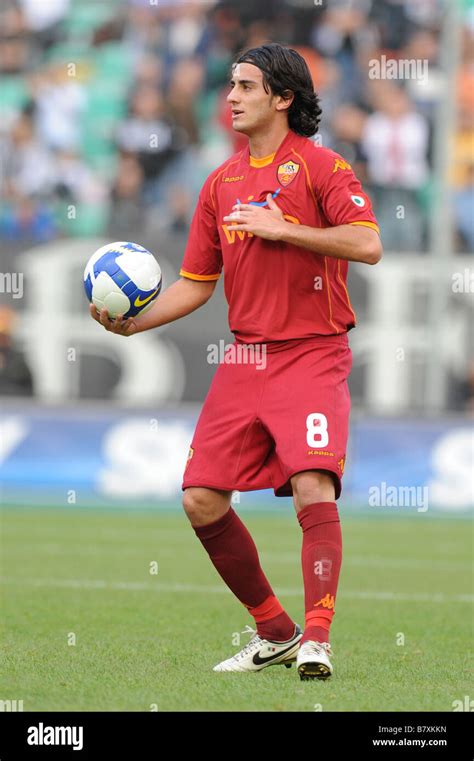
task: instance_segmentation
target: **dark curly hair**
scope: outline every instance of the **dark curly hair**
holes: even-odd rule
[[[301,55],[296,51],[277,43],[270,43],[246,51],[239,55],[232,68],[241,63],[248,63],[256,66],[262,71],[264,88],[267,92],[271,91],[275,95],[287,95],[289,90],[294,93],[294,98],[288,110],[288,120],[290,129],[303,136],[310,137],[317,133],[322,111],[307,64]]]

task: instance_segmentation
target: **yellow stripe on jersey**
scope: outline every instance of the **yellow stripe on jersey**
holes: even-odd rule
[[[355,326],[357,324],[357,320],[356,315],[351,303],[348,291],[340,272],[340,264],[341,260],[339,259],[336,261],[338,262],[337,271],[337,276],[345,292],[346,297],[348,306],[353,316]]]
[[[365,226],[370,228],[376,230],[376,232],[380,234],[380,231],[378,225],[370,221],[354,221],[347,224]]]
[[[326,285],[326,289],[328,300],[328,305],[329,313],[328,320],[332,328],[334,328],[336,335],[341,332],[334,323],[332,319],[331,289],[331,282],[329,278],[328,270],[327,257],[324,257]],[[301,162],[304,167],[307,187],[313,199],[316,208],[318,208],[318,204],[312,184],[309,169],[307,163],[301,154],[297,152],[292,148],[292,152]]]
[[[225,164],[225,165],[218,173],[214,178],[211,184],[210,191],[210,198],[212,206],[216,211],[215,197],[213,197],[215,185],[217,180],[227,171],[229,167],[238,162],[241,159],[236,159]]]
[[[220,273],[209,275],[199,275],[194,273],[190,273],[182,269],[181,269],[179,275],[193,280],[200,281],[209,281],[218,280],[220,277]]]

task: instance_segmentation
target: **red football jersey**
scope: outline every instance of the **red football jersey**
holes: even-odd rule
[[[233,205],[239,202],[267,206],[266,197],[270,192],[287,220],[293,223],[322,228],[347,224],[365,225],[379,231],[370,201],[348,163],[336,153],[290,130],[275,153],[261,159],[251,158],[248,146],[213,171],[203,185],[193,219],[180,275],[197,280],[216,280],[224,269],[224,288],[229,307],[229,325],[237,340],[249,343],[280,341],[343,333],[353,327],[356,321],[346,287],[348,261],[320,255],[300,247],[277,241],[266,240],[243,231],[232,231],[232,225],[223,222],[223,217],[231,213]]]

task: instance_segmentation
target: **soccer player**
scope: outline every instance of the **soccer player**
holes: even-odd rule
[[[341,156],[308,140],[317,132],[321,110],[306,63],[296,51],[274,43],[246,51],[233,65],[228,99],[234,129],[248,137],[248,145],[212,172],[201,190],[178,280],[162,294],[149,312],[134,319],[110,321],[106,310],[91,315],[110,331],[127,336],[169,323],[197,309],[209,299],[223,270],[230,326],[236,340],[231,352],[218,367],[202,409],[192,441],[183,482],[185,514],[219,574],[256,622],[254,637],[239,652],[215,666],[213,671],[252,672],[271,665],[296,663],[301,679],[328,678],[332,672],[329,631],[334,614],[342,551],[341,529],[337,506],[346,455],[350,403],[347,380],[352,365],[347,333],[357,322],[345,287],[349,261],[377,264],[383,251],[370,201],[348,163]],[[292,496],[302,532],[302,566],[305,607],[304,631],[289,617],[264,574],[252,536],[231,505],[232,490],[247,491],[272,487],[276,496]]]

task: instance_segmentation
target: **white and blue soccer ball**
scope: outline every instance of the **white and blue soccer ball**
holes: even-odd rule
[[[160,292],[162,285],[162,273],[156,258],[145,248],[133,242],[114,242],[99,248],[89,259],[84,272],[84,288],[89,301],[94,304],[99,311],[105,307],[112,318],[122,314],[125,318],[137,316],[150,308]]]

